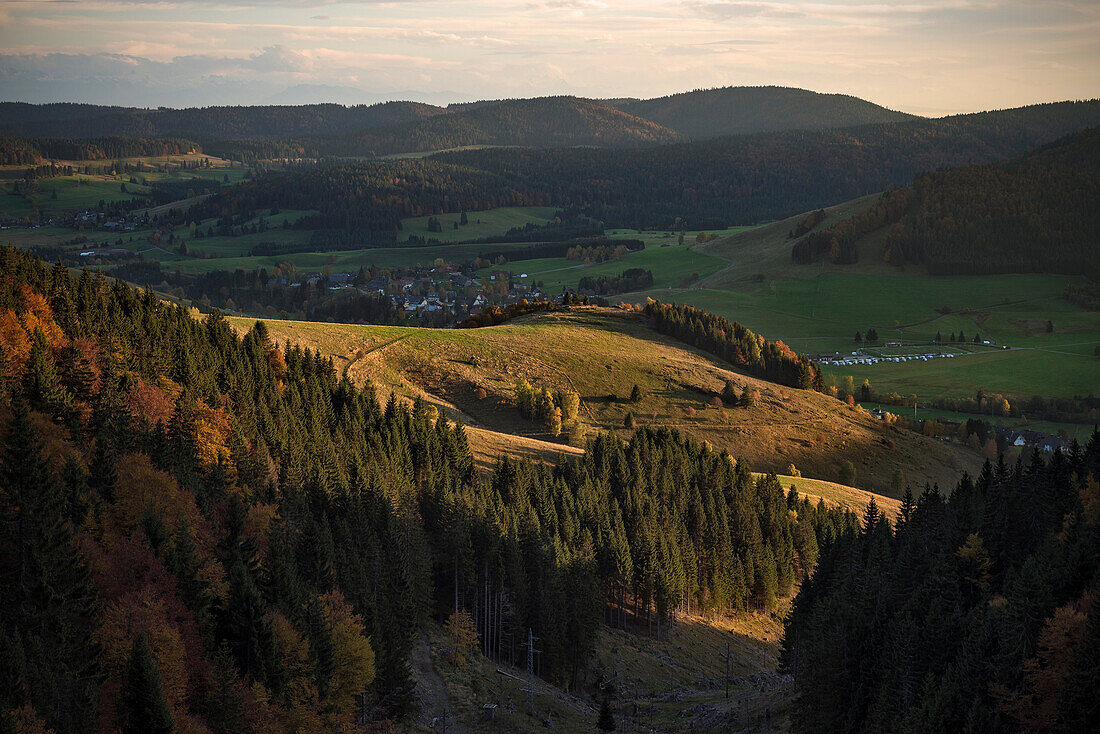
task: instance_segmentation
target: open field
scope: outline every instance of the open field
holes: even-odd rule
[[[1086,311],[1058,298],[1072,277],[1052,275],[1014,275],[959,277],[900,275],[889,278],[872,275],[829,273],[815,278],[767,283],[765,288],[738,291],[701,289],[644,294],[691,304],[738,321],[770,338],[780,338],[802,353],[849,352],[862,345],[855,343],[853,333],[875,327],[881,342],[896,340],[932,347],[937,332],[947,343],[950,334],[962,332],[970,341],[978,333],[995,343],[993,348],[962,344],[957,349],[974,352],[954,359],[827,368],[828,373],[853,375],[858,385],[866,377],[879,391],[924,396],[969,396],[979,389],[1016,395],[1066,397],[1094,394],[1100,382],[1100,363],[1092,352],[1100,343],[1100,313]],[[1047,332],[1047,320],[1054,330]]]
[[[925,397],[971,395],[979,389],[1021,396],[1073,397],[1094,394],[1100,382],[1100,361],[1092,354],[1100,342],[1100,313],[1088,312],[1059,298],[1065,286],[1080,280],[1066,275],[929,276],[916,267],[900,268],[882,263],[875,252],[863,252],[858,265],[798,265],[791,262],[788,232],[804,220],[805,214],[728,235],[693,247],[698,253],[721,258],[728,264],[687,289],[655,289],[623,298],[633,302],[648,296],[695,305],[737,321],[772,339],[781,339],[802,353],[855,350],[854,334],[875,327],[882,342],[898,339],[908,343],[931,345],[938,332],[946,343],[951,333],[964,333],[969,341],[979,333],[999,348],[963,347],[976,353],[956,359],[827,368],[828,372],[870,380],[877,390]],[[878,196],[873,194],[829,209],[822,227],[867,208]],[[869,241],[860,244],[869,251],[875,244]]]
[[[450,213],[437,216],[442,226],[442,232],[430,232],[427,228],[428,216],[402,219],[402,228],[398,239],[406,239],[411,236],[418,236],[426,239],[435,239],[443,243],[475,239],[504,234],[510,229],[530,224],[545,225],[553,218],[558,209],[553,207],[505,207],[500,209],[467,212],[468,224],[455,229],[453,225],[460,221],[460,213]],[[489,245],[484,247],[491,249],[496,246]]]
[[[746,460],[754,470],[783,472],[793,462],[805,476],[835,480],[842,462],[850,459],[857,468],[857,486],[886,493],[895,468],[901,468],[911,479],[953,486],[962,470],[977,471],[982,459],[967,449],[884,426],[866,412],[817,393],[785,388],[744,375],[648,328],[635,314],[593,308],[527,317],[495,327],[471,330],[449,330],[269,321],[272,338],[306,345],[334,357],[338,367],[357,383],[372,382],[384,399],[391,392],[410,397],[423,396],[467,425],[551,443],[564,443],[565,437],[552,437],[541,424],[521,417],[512,402],[517,378],[555,390],[572,389],[581,394],[583,431],[612,430],[628,435],[621,427],[627,411],[635,415],[639,425],[670,426]],[[708,404],[727,379],[762,394],[758,407],[717,409]],[[644,396],[637,404],[626,399],[635,383]],[[496,435],[494,451],[508,442]],[[239,328],[247,328],[252,320],[239,319]],[[484,400],[477,397],[479,387],[487,392]]]
[[[581,278],[588,276],[595,277],[607,275],[616,276],[631,268],[649,269],[654,274],[654,288],[670,288],[681,287],[689,277],[695,274],[702,277],[717,270],[724,263],[716,258],[696,253],[688,245],[680,246],[674,244],[666,247],[656,246],[629,253],[622,259],[590,264],[564,258],[547,258],[521,261],[483,269],[480,274],[486,275],[491,271],[503,269],[517,274],[526,273],[528,283],[542,282],[547,292],[558,295],[565,288],[576,289]]]
[[[1063,433],[1071,439],[1076,438],[1083,446],[1087,441],[1093,432],[1093,425],[1082,423],[1063,423],[1028,419],[1024,417],[1017,417],[985,414],[981,415],[963,412],[922,407],[918,405],[915,416],[921,420],[933,419],[957,422],[964,422],[969,419],[979,419],[988,423],[1020,429],[1025,429],[1056,435]],[[911,418],[914,414],[913,409],[903,407],[867,402],[860,403],[868,410],[877,408]]]
[[[35,206],[21,196],[13,195],[15,180],[23,176],[26,167],[4,167],[0,174],[0,217],[18,219],[33,216],[36,206],[46,218],[71,212],[97,208],[101,201],[107,204],[144,197],[150,190],[149,184],[160,181],[194,182],[195,195],[201,195],[212,181],[233,183],[242,180],[248,169],[219,166],[213,168],[157,170],[165,163],[164,159],[132,159],[130,163],[147,162],[150,169],[116,174],[108,171],[113,162],[107,161],[79,162],[74,165],[94,165],[102,171],[39,179],[36,192],[31,196]],[[194,160],[190,157],[176,156],[176,160]]]

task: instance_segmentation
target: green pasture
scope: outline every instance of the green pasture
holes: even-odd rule
[[[978,333],[994,342],[997,348],[961,346],[977,353],[952,359],[825,368],[836,375],[851,374],[859,382],[869,378],[878,391],[929,396],[970,396],[979,388],[1008,394],[1065,397],[1095,393],[1100,385],[1100,361],[1092,352],[1100,342],[1100,314],[1085,311],[1058,297],[1073,277],[1056,275],[1009,275],[958,277],[829,273],[805,279],[755,283],[738,290],[688,289],[663,294],[657,289],[645,295],[691,304],[742,323],[772,339],[781,339],[802,353],[855,350],[854,332],[875,328],[882,342],[895,340],[930,345],[938,332],[949,348],[949,334],[962,332],[969,342]]]
[[[454,224],[460,222],[461,213],[450,213],[437,216],[442,226],[442,232],[430,232],[427,228],[429,216],[402,219],[402,228],[398,238],[404,240],[411,236],[418,236],[426,239],[435,239],[443,243],[475,239],[504,234],[511,228],[524,226],[529,223],[545,225],[553,218],[558,209],[553,207],[506,207],[492,210],[467,212],[468,224],[455,229]]]
[[[1076,438],[1083,444],[1087,441],[1093,430],[1093,425],[1076,423],[1065,423],[1028,419],[1026,415],[1019,417],[970,413],[921,407],[918,403],[915,413],[916,418],[920,420],[936,419],[957,422],[964,422],[969,419],[977,419],[990,423],[1016,429],[1027,429],[1055,435],[1062,431],[1071,438]],[[861,406],[869,410],[877,408],[909,418],[914,418],[914,409],[862,401]]]
[[[878,392],[897,392],[904,395],[959,397],[972,396],[978,389],[1017,396],[1075,397],[1095,394],[1100,386],[1100,359],[1092,354],[1092,349],[1100,343],[1100,331],[1093,331],[1090,341],[1065,344],[1053,344],[1048,348],[1025,348],[990,352],[949,359],[937,359],[926,362],[882,363],[874,365],[825,368],[838,375],[852,375],[857,385],[867,378]]]
[[[490,271],[502,269],[516,274],[527,273],[527,283],[542,282],[549,293],[559,293],[565,288],[576,289],[581,278],[588,276],[618,275],[629,268],[651,269],[655,280],[655,288],[680,288],[693,273],[701,278],[719,269],[723,263],[721,259],[693,252],[688,246],[673,245],[666,247],[647,245],[646,249],[629,253],[622,259],[587,265],[581,262],[564,258],[550,258],[518,261],[483,269],[480,274],[487,275]]]
[[[311,252],[269,256],[247,257],[229,257],[202,259],[193,258],[175,259],[163,265],[167,269],[196,273],[223,270],[269,268],[282,263],[292,263],[297,269],[318,271],[327,265],[334,271],[356,271],[361,267],[377,266],[383,268],[430,266],[439,258],[449,263],[459,263],[469,261],[487,249],[488,245],[440,245],[427,247],[376,248],[322,252]],[[527,244],[501,244],[491,246],[494,250],[505,251],[525,248]]]

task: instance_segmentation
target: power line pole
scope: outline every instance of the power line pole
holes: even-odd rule
[[[725,699],[729,699],[729,684],[730,676],[729,672],[730,662],[730,644],[727,640],[726,651],[724,656],[725,660],[725,674],[724,678],[725,692]]]
[[[542,651],[534,649],[534,641],[540,638],[534,636],[532,631],[529,627],[527,643],[527,684],[526,688],[527,698],[527,712],[529,716],[534,716],[534,654]]]

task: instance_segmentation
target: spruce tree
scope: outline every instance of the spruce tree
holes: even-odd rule
[[[140,632],[134,641],[125,674],[119,709],[119,728],[123,734],[171,734],[174,730],[173,720],[164,696],[160,672],[153,657],[144,632]]]

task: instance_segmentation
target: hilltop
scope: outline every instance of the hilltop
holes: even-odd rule
[[[918,485],[927,480],[949,487],[962,471],[976,472],[982,460],[973,452],[909,432],[888,429],[867,413],[819,393],[788,388],[753,378],[650,329],[637,314],[609,309],[586,308],[570,312],[532,315],[492,328],[449,330],[275,321],[267,322],[273,339],[318,349],[336,360],[337,368],[359,385],[371,380],[383,399],[390,393],[423,398],[475,429],[469,436],[476,453],[478,441],[490,441],[491,450],[530,456],[541,454],[553,462],[556,453],[574,453],[562,437],[554,438],[541,423],[522,418],[513,403],[515,381],[525,379],[535,387],[576,391],[582,400],[581,421],[590,435],[597,431],[628,432],[621,428],[626,412],[633,412],[639,425],[668,426],[747,460],[755,470],[785,474],[792,463],[806,476],[835,481],[842,461],[849,460],[856,466],[858,486],[887,494],[896,468]],[[756,407],[717,408],[710,404],[729,379],[739,390],[760,391]],[[629,396],[635,383],[641,389],[641,401],[630,403]],[[238,328],[248,328],[252,320],[239,319]]]
[[[663,125],[694,139],[700,139],[733,134],[744,134],[792,129],[826,129],[915,119],[915,116],[891,110],[850,95],[826,94],[795,88],[765,86],[761,87],[728,87],[698,90],[645,100],[626,100],[615,103],[620,109]]]
[[[385,154],[441,150],[470,146],[516,146],[545,148],[577,146],[633,147],[639,145],[675,142],[682,138],[679,134],[656,123],[622,111],[602,102],[574,97],[545,97],[530,99],[509,100],[482,106],[469,106],[455,112],[390,127],[365,131],[356,135],[331,136],[314,142],[321,153],[339,155]]]

